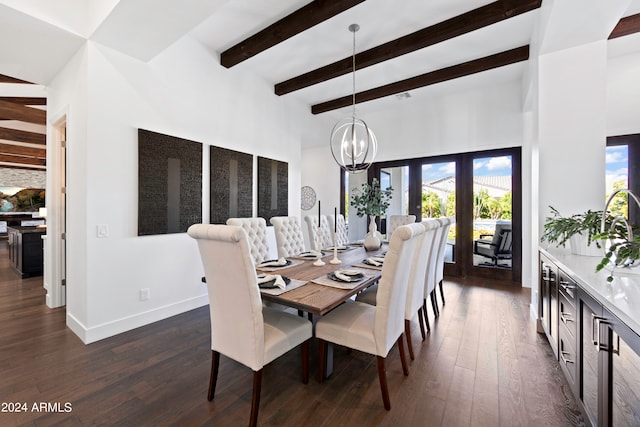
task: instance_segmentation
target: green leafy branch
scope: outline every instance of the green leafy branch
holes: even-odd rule
[[[380,189],[380,184],[377,178],[373,178],[371,186],[367,183],[363,183],[360,190],[354,189],[354,193],[351,198],[351,204],[357,209],[357,216],[361,217],[365,215],[369,215],[380,216],[384,214],[389,206],[393,191],[393,187],[388,187],[384,190]]]

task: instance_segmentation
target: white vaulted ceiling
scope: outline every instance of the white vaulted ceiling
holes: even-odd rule
[[[144,62],[151,60],[182,37],[193,37],[217,58],[228,49],[311,3],[324,8],[343,1],[272,0],[0,0],[0,76],[7,76],[46,86],[87,40],[102,44]],[[602,28],[614,28],[621,14],[608,5],[600,16],[586,17],[580,14],[580,0],[543,1],[541,7],[531,7],[532,2],[525,0],[401,0],[365,0],[355,5],[229,68],[255,74],[274,86],[315,69],[351,57],[352,35],[346,28],[356,22],[362,27],[356,35],[356,51],[360,53],[426,28],[443,23],[478,9],[499,5],[509,17],[516,6],[529,5],[525,12],[490,23],[480,20],[477,28],[393,58],[394,45],[389,47],[386,60],[357,70],[355,87],[358,92],[371,90],[400,81],[529,45],[533,40],[540,14],[549,12],[549,8],[572,5],[575,21],[598,19]],[[453,91],[470,84],[475,87],[522,79],[526,69],[526,60],[520,60],[485,71],[475,70],[444,83],[430,85]],[[350,95],[352,87],[352,74],[346,73],[283,95],[295,98],[309,107]],[[555,27],[549,29],[550,37],[542,40],[543,48],[551,49],[558,40],[569,39],[579,28],[550,20]],[[359,104],[359,108],[385,108],[398,99],[391,92],[372,102]],[[617,8],[626,8],[623,17],[640,13],[640,0],[616,0]],[[409,89],[412,97],[426,96],[426,90]],[[449,33],[452,27],[471,24],[460,20],[446,28]],[[616,50],[623,53],[626,43],[616,43]]]

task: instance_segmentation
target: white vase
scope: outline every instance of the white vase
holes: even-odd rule
[[[365,250],[369,251],[373,251],[377,250],[381,247],[382,243],[381,239],[378,236],[376,220],[376,216],[372,215],[370,217],[369,231],[366,235],[364,241],[364,246]]]
[[[597,246],[596,242],[592,240],[590,245],[588,245],[588,239],[586,234],[579,233],[571,236],[569,240],[572,255],[573,254],[583,256],[603,257],[604,253],[602,249]]]

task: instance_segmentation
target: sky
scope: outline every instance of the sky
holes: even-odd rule
[[[474,160],[474,175],[479,176],[500,176],[511,175],[512,171],[511,164],[511,156],[498,156],[500,157],[479,158]],[[455,163],[451,162],[445,163],[438,163],[423,165],[422,174],[423,180],[428,181],[434,180],[455,174]]]
[[[606,191],[609,195],[613,190],[613,182],[621,180],[627,180],[628,170],[628,153],[627,146],[611,146],[606,148]]]

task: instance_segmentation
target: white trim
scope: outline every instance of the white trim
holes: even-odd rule
[[[197,297],[185,300],[179,302],[136,314],[88,328],[76,319],[71,314],[67,314],[67,325],[85,344],[89,344],[143,326],[207,305],[209,302],[207,294]]]
[[[60,227],[58,221],[60,214],[59,192],[60,182],[58,174],[61,160],[59,155],[60,141],[60,126],[68,126],[69,113],[67,106],[57,114],[50,116],[47,125],[47,164],[51,166],[47,167],[46,204],[48,209],[47,228],[47,238],[44,242],[45,247],[44,272],[44,281],[47,292],[46,303],[48,307],[53,308],[66,305],[66,288],[61,285],[60,256],[59,251],[53,248],[60,248]]]

